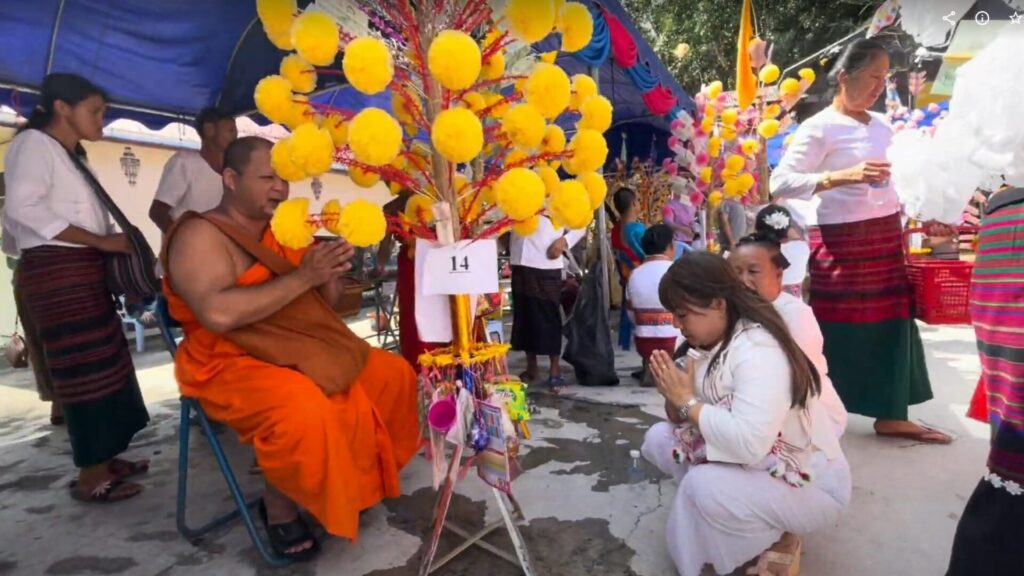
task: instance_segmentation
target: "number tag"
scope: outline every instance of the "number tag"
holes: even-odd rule
[[[423,293],[428,294],[485,294],[498,292],[497,244],[494,238],[474,241],[462,241],[452,245],[442,246],[431,243],[425,258]],[[418,251],[427,242],[418,242]]]

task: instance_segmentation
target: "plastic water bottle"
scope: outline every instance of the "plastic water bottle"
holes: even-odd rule
[[[643,481],[643,477],[640,460],[641,456],[640,450],[635,449],[631,449],[629,454],[630,458],[629,474],[629,484],[637,484]]]

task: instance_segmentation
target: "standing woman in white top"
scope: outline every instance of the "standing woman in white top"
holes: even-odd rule
[[[78,478],[71,486],[71,496],[82,501],[105,503],[133,497],[141,491],[142,486],[125,479],[148,471],[148,462],[123,460],[117,457],[148,422],[148,414],[142,398],[126,338],[105,278],[105,254],[130,252],[133,248],[125,235],[113,232],[108,212],[76,166],[70,154],[86,159],[81,140],[101,140],[106,99],[103,92],[87,80],[73,74],[51,74],[44,79],[39,102],[27,124],[13,140],[5,158],[6,200],[3,213],[3,235],[15,239],[10,249],[19,257],[17,287],[38,327],[57,402],[62,403]]]
[[[686,361],[686,370],[680,369],[668,354],[658,350],[651,355],[651,369],[665,404],[668,421],[657,424],[646,433],[642,450],[647,459],[680,482],[669,514],[666,532],[668,548],[680,576],[699,576],[705,564],[712,564],[717,574],[728,574],[748,562],[757,562],[757,574],[794,574],[799,572],[800,542],[796,536],[834,525],[851,496],[850,471],[826,412],[819,399],[821,381],[814,366],[798,346],[771,304],[743,285],[727,261],[709,252],[688,252],[670,267],[660,286],[661,299],[686,341],[678,352]]]
[[[564,264],[563,253],[571,249],[585,234],[585,230],[567,230],[554,227],[548,216],[541,216],[536,231],[527,237],[512,232],[510,242],[511,286],[513,302],[513,322],[511,340],[512,350],[525,352],[527,357],[527,370],[519,376],[526,383],[534,381],[539,375],[538,356],[549,357],[550,367],[547,385],[555,390],[567,384],[561,374],[559,362],[562,350],[562,318],[560,304]]]
[[[801,299],[785,291],[784,273],[791,265],[779,242],[779,235],[785,234],[785,227],[774,235],[767,232],[758,232],[740,239],[728,259],[742,282],[749,288],[771,303],[782,318],[790,334],[814,365],[821,380],[821,400],[834,426],[837,436],[842,436],[847,425],[848,414],[828,375],[829,371],[823,348],[823,337],[812,309]]]
[[[861,38],[848,46],[829,76],[837,91],[832,104],[802,124],[771,178],[771,190],[775,197],[805,200],[817,197],[816,222],[810,222],[810,302],[824,335],[824,348],[833,382],[849,411],[875,418],[874,430],[878,435],[911,438],[920,442],[945,444],[951,442],[949,435],[908,421],[908,407],[933,398],[921,339],[911,312],[911,290],[904,264],[900,202],[889,180],[890,168],[885,156],[892,137],[892,128],[883,115],[868,110],[884,91],[890,60],[882,44]]]

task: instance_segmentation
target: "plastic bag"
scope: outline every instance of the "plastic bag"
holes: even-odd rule
[[[618,385],[619,381],[614,365],[614,352],[612,346],[606,295],[602,293],[600,275],[605,273],[605,268],[595,265],[584,275],[572,313],[564,327],[567,343],[562,357],[574,368],[578,384],[584,386],[611,386]]]

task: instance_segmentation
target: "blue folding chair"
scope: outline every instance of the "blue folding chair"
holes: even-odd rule
[[[177,492],[176,519],[177,529],[181,535],[190,541],[198,540],[218,528],[240,517],[245,525],[251,540],[263,558],[276,568],[291,565],[291,560],[277,555],[264,542],[257,531],[251,509],[258,505],[262,498],[255,498],[247,501],[221,445],[212,424],[196,399],[183,396],[179,399],[181,403],[179,437],[178,488]],[[210,521],[199,528],[189,528],[186,520],[188,466],[190,442],[190,419],[194,413],[212,450],[235,503],[235,509]],[[156,314],[161,335],[172,357],[176,354],[178,341],[173,333],[180,327],[170,316],[165,299],[160,295],[157,302]]]

